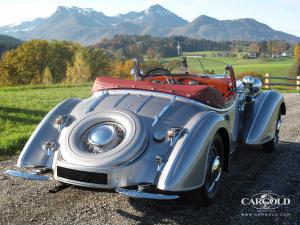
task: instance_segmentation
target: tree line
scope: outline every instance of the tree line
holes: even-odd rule
[[[22,42],[21,40],[14,38],[10,36],[0,34],[0,56],[5,52],[9,50],[17,48]]]
[[[279,40],[268,40],[270,41],[253,42],[249,44],[249,51],[252,52],[258,53],[264,55],[272,56],[272,54],[281,53],[287,51],[293,52],[292,51],[295,46],[285,41]]]
[[[62,82],[73,83],[80,83],[90,81],[100,74],[106,74],[110,69],[110,61],[106,54],[101,49],[84,47],[76,43],[61,41],[32,40],[32,41],[25,42],[17,48],[4,53],[0,61],[0,86],[9,86],[27,84],[58,83]]]
[[[228,51],[231,49],[232,41],[225,41],[219,42],[208,40],[200,39],[202,40],[179,36],[174,36],[165,38],[153,37],[149,35],[140,36],[138,35],[117,35],[110,39],[104,38],[97,44],[93,47],[102,49],[110,54],[116,58],[125,59],[134,57],[138,57],[143,58],[144,54],[152,58],[159,58],[172,57],[177,56],[178,51],[177,48],[178,42],[182,51]]]

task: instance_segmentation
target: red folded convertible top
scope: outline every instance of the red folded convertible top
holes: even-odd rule
[[[153,82],[137,81],[120,79],[109,77],[103,76],[96,78],[91,92],[96,92],[101,90],[110,89],[131,89],[146,90],[167,93],[185,97],[190,98],[194,100],[199,101],[212,106],[220,108],[224,106],[224,99],[221,93],[217,90],[207,85],[185,85],[169,84],[151,83]]]

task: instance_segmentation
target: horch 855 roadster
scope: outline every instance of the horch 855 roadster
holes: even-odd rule
[[[273,152],[278,141],[281,118],[286,112],[284,100],[281,94],[273,90],[262,91],[260,79],[247,76],[241,81],[235,79],[234,71],[231,65],[226,66],[224,74],[215,75],[199,74],[192,74],[186,71],[176,74],[162,68],[153,69],[143,75],[137,60],[132,71],[133,80],[125,80],[108,77],[98,77],[94,83],[91,97],[83,100],[74,98],[65,100],[50,111],[35,130],[20,154],[17,165],[21,167],[42,168],[38,171],[48,170],[53,174],[53,178],[64,184],[103,189],[112,189],[121,194],[131,197],[164,200],[176,199],[182,196],[186,197],[194,204],[202,205],[209,204],[215,199],[223,173],[229,170],[230,155],[241,145],[261,145],[264,151]],[[35,179],[43,175],[29,174],[10,170],[7,174]]]

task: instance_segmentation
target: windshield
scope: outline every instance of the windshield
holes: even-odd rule
[[[163,67],[169,70],[174,74],[178,73],[189,72],[190,74],[209,75],[213,76],[218,75],[222,75],[226,74],[225,68],[228,64],[220,59],[216,58],[212,58],[197,56],[181,56],[183,57],[166,58],[161,60],[161,63]]]

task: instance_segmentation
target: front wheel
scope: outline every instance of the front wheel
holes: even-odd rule
[[[209,150],[207,163],[206,168],[206,175],[205,180],[203,186],[197,189],[188,192],[188,197],[190,202],[194,205],[208,205],[213,202],[219,189],[223,166],[224,164],[224,148],[222,139],[220,135],[216,134],[211,143]]]

